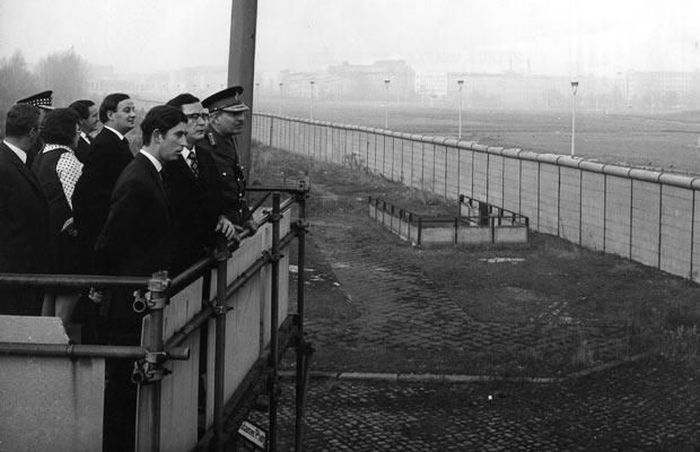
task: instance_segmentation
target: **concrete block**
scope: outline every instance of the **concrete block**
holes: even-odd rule
[[[520,181],[521,193],[521,205],[520,212],[530,218],[530,227],[535,230],[539,230],[538,217],[538,196],[539,178],[538,163],[535,161],[521,161],[521,177]]]
[[[489,227],[464,227],[458,229],[457,240],[458,244],[473,245],[492,243],[491,228]]]
[[[499,244],[528,243],[528,228],[523,226],[504,226],[502,227],[495,227],[494,232],[494,243]]]
[[[488,154],[481,152],[474,152],[473,185],[473,197],[479,199],[486,201],[488,197],[487,190],[487,162]]]
[[[460,194],[464,194],[468,196],[473,196],[473,192],[472,188],[473,182],[472,176],[473,168],[474,151],[460,149],[460,166],[459,170],[460,176]]]
[[[605,200],[604,186],[605,180],[602,174],[586,171],[582,173],[582,197],[581,222],[582,226],[581,235],[581,241],[582,245],[596,250],[603,250],[604,246],[604,240],[603,236],[604,226]]]
[[[424,227],[422,231],[422,236],[421,243],[426,245],[431,244],[454,244],[454,226],[446,226],[444,227],[430,227],[428,228]]]
[[[667,185],[663,185],[661,192],[661,244],[660,269],[684,277],[689,277],[691,270],[692,219],[693,193],[691,189]]]
[[[68,451],[77,450],[102,450],[102,419],[104,408],[104,359],[76,359],[53,357],[0,356],[0,450],[24,452],[46,450]],[[60,319],[52,317],[28,317],[0,316],[0,341],[9,342],[68,344],[68,339]]]
[[[503,162],[504,167],[503,186],[503,206],[504,208],[518,213],[520,209],[520,162],[513,158],[505,158]]]
[[[488,178],[487,182],[488,190],[488,202],[499,207],[503,207],[503,172],[504,158],[499,155],[489,154],[488,163]]]

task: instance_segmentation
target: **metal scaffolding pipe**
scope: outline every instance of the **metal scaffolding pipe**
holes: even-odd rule
[[[271,367],[269,391],[270,391],[269,421],[270,437],[268,447],[271,452],[277,451],[277,419],[278,397],[278,364],[279,346],[278,342],[279,290],[279,269],[280,247],[280,193],[274,193],[271,221],[272,223],[272,243],[271,258],[272,262],[271,277],[271,282],[270,337],[270,351]]]
[[[254,111],[254,100],[253,93],[255,66],[255,42],[257,15],[257,0],[232,0],[231,5],[231,15],[230,38],[227,86],[242,86],[244,90],[241,96],[244,102]],[[251,168],[250,146],[251,142],[252,122],[252,116],[245,124],[244,129],[237,141],[238,147],[238,153],[240,160],[246,168]]]
[[[305,300],[304,296],[305,254],[306,220],[306,200],[304,195],[298,197],[299,206],[298,213],[298,228],[297,232],[298,238],[297,269],[297,307],[298,331],[296,355],[296,395],[295,440],[295,452],[302,452],[303,436],[303,421],[305,390],[304,376],[305,360],[306,360],[304,346],[304,316]]]
[[[8,342],[4,343],[0,343],[0,355],[15,356],[27,356],[85,358],[128,359],[144,359],[149,352],[146,348],[137,346],[88,345],[80,344],[60,344],[38,343],[15,343]],[[169,349],[166,355],[168,359],[177,360],[187,360],[190,356],[190,352],[189,348],[183,347],[174,347]]]
[[[214,447],[217,452],[224,452],[224,389],[226,338],[226,315],[227,309],[226,305],[227,287],[227,262],[231,255],[225,244],[221,244],[217,253],[218,266],[217,269],[217,289],[216,304],[214,307],[214,312],[216,316],[215,347],[214,378]]]
[[[150,277],[109,276],[73,275],[51,274],[30,274],[8,273],[0,273],[0,286],[28,286],[48,288],[83,287],[118,288],[147,288]]]

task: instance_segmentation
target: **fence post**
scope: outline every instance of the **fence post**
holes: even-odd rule
[[[269,146],[272,147],[273,147],[273,130],[274,118],[270,117],[270,127]]]
[[[142,344],[148,351],[146,358],[143,363],[141,369],[139,387],[140,396],[145,396],[149,402],[149,417],[145,426],[141,421],[136,430],[136,451],[160,451],[161,397],[161,380],[164,374],[161,364],[165,356],[163,340],[163,311],[168,301],[167,290],[170,282],[166,271],[160,271],[153,274],[148,284],[149,295],[146,299],[146,303],[149,310],[149,321],[146,335],[142,340]],[[143,432],[144,438],[140,437]]]
[[[231,255],[226,240],[220,235],[216,253],[217,265],[217,290],[216,303],[213,308],[216,326],[215,333],[214,394],[214,451],[219,452],[224,452],[223,434],[224,430],[224,389],[225,355],[226,322],[227,304],[226,298],[227,286],[227,262]]]
[[[308,195],[308,190],[297,196],[298,206],[298,215],[297,238],[298,242],[297,265],[298,270],[297,277],[297,324],[298,332],[296,355],[296,407],[295,430],[295,452],[302,452],[303,436],[303,425],[305,391],[307,383],[308,373],[308,366],[310,362],[309,356],[312,351],[304,339],[304,315],[305,303],[304,292],[305,238],[308,228],[308,224],[306,220],[306,198]],[[302,188],[307,189],[306,185]]]
[[[273,193],[272,198],[272,214],[271,218],[272,228],[271,273],[271,307],[270,318],[271,322],[270,329],[270,350],[271,368],[269,390],[269,417],[270,439],[268,447],[271,452],[275,452],[277,443],[277,418],[278,396],[279,387],[278,384],[278,353],[279,355],[278,332],[279,274],[279,264],[280,254],[279,250],[280,238],[280,193]],[[298,271],[303,272],[303,268]]]

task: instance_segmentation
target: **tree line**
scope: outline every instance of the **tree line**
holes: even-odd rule
[[[19,99],[49,89],[54,91],[53,104],[59,106],[66,106],[75,100],[86,97],[89,92],[88,82],[89,72],[87,61],[71,48],[64,51],[58,51],[41,58],[33,68],[29,66],[21,50],[17,50],[8,58],[0,59],[0,135],[4,135],[4,122],[7,110]]]

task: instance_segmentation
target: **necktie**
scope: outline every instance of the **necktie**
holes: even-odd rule
[[[195,177],[195,178],[199,178],[199,170],[198,161],[196,156],[194,152],[190,152],[187,157],[189,161],[189,165]]]

